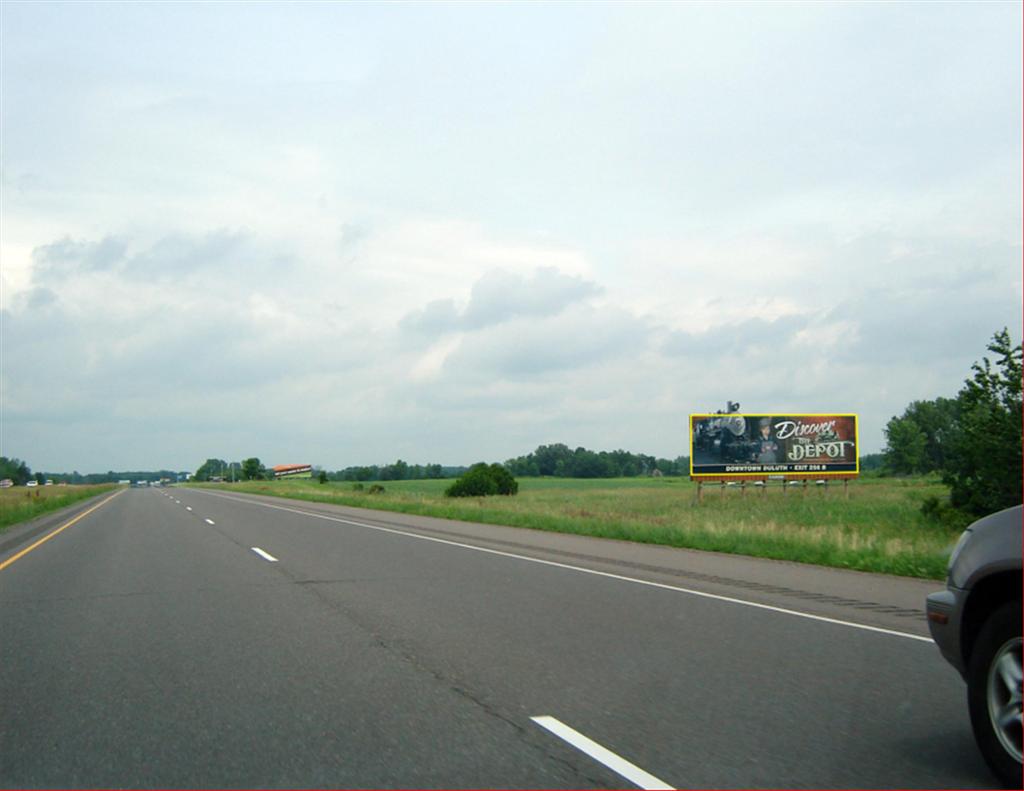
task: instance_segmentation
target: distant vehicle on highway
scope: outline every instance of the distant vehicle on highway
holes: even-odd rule
[[[1022,788],[1022,625],[1022,506],[1017,506],[982,518],[967,528],[956,545],[950,559],[946,590],[927,596],[927,617],[932,636],[946,659],[961,673],[967,684],[968,708],[975,739],[988,764],[1008,788]]]
[[[28,480],[25,485],[28,487],[37,487],[39,483],[35,480]]]

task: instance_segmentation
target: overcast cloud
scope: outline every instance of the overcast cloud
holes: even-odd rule
[[[688,453],[687,416],[738,401],[751,412],[857,412],[863,452],[881,450],[885,422],[912,400],[954,395],[994,332],[1006,325],[1019,341],[1022,321],[1021,7],[1019,3],[656,4],[4,3],[0,7],[2,122],[0,451],[40,470],[195,469],[208,457],[314,463],[332,470],[353,464],[500,461],[551,442],[674,456]]]

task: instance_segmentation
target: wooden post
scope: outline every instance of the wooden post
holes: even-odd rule
[[[703,486],[704,484],[702,479],[698,479],[697,484],[697,501],[700,505],[703,501]]]
[[[745,479],[741,481],[741,496],[745,496],[746,483]]]
[[[849,500],[849,492],[848,485],[849,479],[844,477],[843,481],[844,495],[844,499]]]
[[[803,479],[802,492],[802,496],[806,497],[808,483],[808,479],[806,477]]]

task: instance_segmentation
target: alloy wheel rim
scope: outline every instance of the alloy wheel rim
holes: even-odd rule
[[[1024,674],[1022,670],[1022,637],[1016,637],[1005,642],[997,652],[989,667],[986,698],[991,725],[1003,749],[1019,763],[1022,761],[1022,685]]]

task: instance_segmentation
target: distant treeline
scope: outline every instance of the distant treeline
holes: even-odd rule
[[[16,458],[0,457],[0,479],[11,479],[15,485],[23,485],[32,479],[41,484],[48,480],[58,483],[64,483],[76,485],[90,485],[106,483],[115,483],[121,480],[142,481],[158,481],[162,479],[177,481],[180,477],[183,481],[187,474],[169,470],[149,471],[108,471],[104,473],[96,473],[82,474],[77,471],[71,473],[41,472],[33,473],[25,462]]]
[[[572,450],[565,444],[558,443],[550,445],[542,445],[530,454],[507,460],[504,465],[514,475],[520,477],[533,477],[548,476],[570,478],[604,478],[649,476],[657,474],[675,476],[689,474],[689,456],[680,456],[672,460],[622,450],[606,451],[594,451],[581,447]]]
[[[503,465],[515,477],[615,478],[657,475],[689,475],[689,458],[683,455],[674,460],[662,459],[649,455],[632,453],[623,450],[595,452],[582,447],[571,449],[564,444],[541,445],[532,453],[505,461]],[[339,471],[326,473],[329,481],[379,481],[454,478],[463,475],[469,466],[443,466],[438,464],[414,465],[399,460],[393,464],[349,467]]]
[[[878,471],[883,470],[885,462],[885,454],[881,453],[873,453],[860,456],[859,468],[861,472]]]
[[[689,471],[689,458],[683,455],[674,460],[660,459],[650,455],[636,454],[621,450],[596,452],[580,447],[573,450],[564,444],[540,446],[532,453],[505,461],[503,465],[515,477],[538,477],[543,476],[589,478],[632,477],[657,474],[668,475],[687,475]],[[326,471],[327,479],[333,481],[387,481],[456,478],[467,472],[469,466],[445,466],[438,464],[409,464],[401,459],[392,464],[348,467],[334,472]],[[314,477],[320,469],[314,466]]]
[[[377,481],[439,479],[458,477],[467,470],[469,466],[444,466],[439,464],[411,465],[401,459],[392,464],[384,465],[354,466],[333,472],[327,472],[327,480],[338,481]]]
[[[40,473],[39,476],[52,480],[56,483],[85,484],[115,483],[122,480],[155,482],[161,480],[169,480],[173,482],[180,479],[184,480],[188,473],[169,470],[160,470],[156,471],[110,471],[103,473],[96,473],[82,474],[76,471],[69,473]]]

